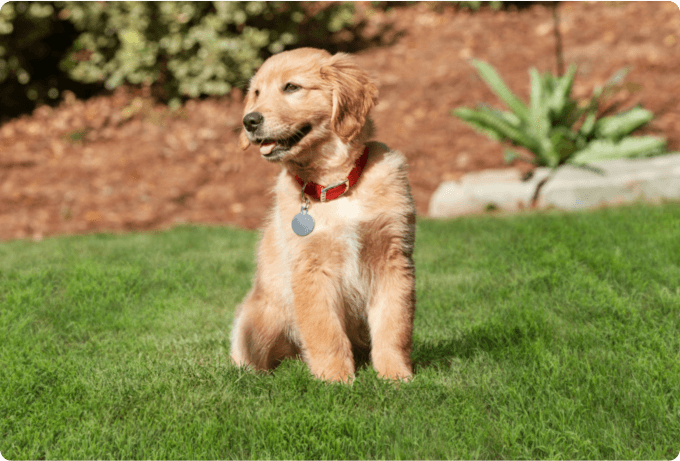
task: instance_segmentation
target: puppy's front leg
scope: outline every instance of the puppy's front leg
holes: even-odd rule
[[[376,277],[368,308],[368,319],[372,343],[371,357],[373,365],[380,377],[392,379],[409,379],[412,375],[412,370],[410,358],[412,339],[413,319],[415,311],[415,274],[412,260],[409,256],[399,255],[398,257],[387,262],[376,271]]]
[[[322,245],[309,250],[294,266],[292,286],[294,297],[296,324],[300,338],[302,355],[314,376],[329,381],[350,381],[354,372],[354,364],[350,342],[344,330],[344,326],[340,316],[342,305],[338,272],[340,266],[329,259],[328,254],[323,256],[320,254],[329,248]]]

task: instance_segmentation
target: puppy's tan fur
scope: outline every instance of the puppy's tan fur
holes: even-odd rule
[[[403,155],[378,142],[368,142],[373,130],[368,114],[376,101],[377,89],[367,74],[346,54],[331,55],[323,50],[303,48],[276,55],[267,60],[252,79],[245,103],[244,115],[256,112],[264,116],[260,132],[241,134],[240,145],[244,149],[265,139],[286,139],[306,125],[312,129],[299,142],[288,149],[265,156],[266,160],[279,162],[283,166],[275,187],[275,203],[264,230],[257,254],[258,265],[253,287],[237,310],[231,338],[231,356],[236,363],[259,369],[272,369],[285,358],[300,355],[316,377],[327,380],[351,381],[355,370],[354,352],[369,351],[372,363],[380,376],[392,379],[409,379],[412,373],[410,358],[415,299],[415,275],[412,255],[415,232],[415,212]],[[312,198],[309,213],[315,220],[315,229],[303,238],[292,231],[291,222],[301,207],[301,188],[293,176],[325,186],[346,179],[367,145],[369,151],[368,161],[358,182],[339,198],[324,203]]]

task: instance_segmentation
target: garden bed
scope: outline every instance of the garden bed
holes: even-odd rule
[[[243,153],[236,147],[242,107],[238,90],[229,98],[190,101],[176,114],[138,92],[123,90],[82,102],[69,97],[59,108],[40,107],[33,115],[5,123],[0,129],[0,239],[30,238],[41,239],[46,235],[167,228],[183,222],[231,224],[248,228],[259,227],[272,200],[268,192],[280,167],[264,162],[253,148]],[[501,108],[502,104],[479,78],[467,59],[476,58],[490,63],[521,98],[529,100],[528,68],[556,71],[551,9],[540,4],[516,11],[457,12],[450,7],[423,3],[381,11],[363,10],[371,26],[366,33],[391,25],[391,44],[358,52],[358,62],[377,77],[381,99],[373,112],[378,139],[405,153],[410,162],[410,178],[418,212],[425,215],[432,194],[442,181],[459,179],[466,173],[491,168],[505,168],[502,146],[477,133],[449,113],[453,108],[484,103]],[[587,98],[595,86],[603,84],[616,70],[629,65],[628,83],[613,102],[623,109],[642,104],[657,115],[644,133],[666,136],[669,152],[680,149],[680,31],[680,12],[674,3],[565,3],[560,5],[565,62],[579,65],[573,92],[576,98]],[[529,165],[517,164],[525,172]]]

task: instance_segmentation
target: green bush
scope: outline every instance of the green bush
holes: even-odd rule
[[[40,2],[33,3],[19,2],[17,3],[5,3],[0,10],[0,35],[3,39],[0,43],[0,83],[13,78],[24,86],[31,81],[31,77],[27,69],[28,65],[27,59],[23,59],[22,52],[30,50],[37,51],[39,56],[45,56],[47,49],[37,50],[34,44],[40,41],[52,32],[51,20],[54,10],[51,5]],[[22,30],[22,36],[12,42],[7,38],[15,29],[15,22]]]
[[[506,160],[523,159],[540,166],[556,167],[565,163],[584,165],[592,161],[619,158],[645,157],[665,153],[666,140],[653,136],[629,136],[629,134],[647,124],[654,117],[651,112],[640,107],[612,116],[597,118],[597,113],[603,98],[616,89],[626,73],[620,71],[604,86],[595,89],[589,102],[580,106],[570,95],[576,68],[573,64],[563,77],[555,77],[548,73],[540,75],[536,69],[531,68],[531,101],[528,107],[507,87],[491,65],[475,60],[473,64],[481,77],[513,112],[501,112],[485,107],[475,110],[464,108],[453,110],[451,114],[460,118],[482,133],[496,140],[503,141],[508,140],[513,144],[522,146],[534,153],[534,159],[526,159],[512,151],[506,151]]]
[[[478,11],[483,7],[488,6],[491,10],[496,11],[506,8],[510,4],[517,3],[515,2],[493,1],[449,1],[447,2],[429,2],[429,7],[434,11],[440,12],[449,6],[453,5],[456,9],[465,10]],[[418,3],[415,1],[403,1],[372,1],[371,6],[376,9],[387,11],[395,7],[408,7]],[[523,2],[530,4],[534,2]]]
[[[494,11],[500,10],[503,6],[503,1],[455,1],[451,3],[454,3],[459,9],[468,9],[474,11],[478,10],[484,6],[488,6]]]
[[[0,118],[15,116],[23,111],[25,107],[45,102],[56,101],[59,97],[62,89],[74,89],[75,84],[69,85],[70,79],[59,70],[59,62],[72,42],[75,32],[72,24],[59,19],[54,4],[43,2],[9,2],[0,7],[0,108]]]
[[[177,103],[181,98],[226,94],[235,86],[242,86],[265,58],[272,54],[301,43],[323,44],[331,34],[352,23],[354,8],[351,3],[335,3],[324,5],[307,2],[74,2],[14,2],[4,4],[0,10],[0,101],[4,110],[0,116],[6,116],[9,105],[56,101],[64,88],[73,89],[74,85],[114,88],[124,84],[151,86],[156,97]]]
[[[72,21],[81,33],[68,56],[62,63],[64,69],[76,80],[84,82],[104,81],[107,88],[112,89],[124,83],[147,85],[162,89],[161,96],[165,98],[196,97],[203,95],[222,95],[228,93],[232,87],[243,83],[262,62],[267,55],[278,52],[299,41],[303,30],[322,30],[326,35],[339,30],[351,22],[353,14],[353,5],[343,3],[333,4],[313,15],[299,2],[145,2],[63,2],[60,14]]]

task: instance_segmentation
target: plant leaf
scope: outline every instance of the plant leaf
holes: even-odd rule
[[[627,74],[629,70],[627,66],[624,67],[615,72],[605,84],[603,88],[607,89],[620,84],[623,80]]]
[[[531,87],[530,114],[528,127],[530,132],[538,139],[546,137],[550,128],[550,121],[548,115],[548,106],[546,103],[546,94],[543,80],[538,72],[535,68],[530,68]]]
[[[512,126],[515,128],[520,129],[522,128],[522,122],[514,113],[510,112],[494,111],[497,115],[501,117]]]
[[[579,131],[584,135],[588,137],[592,135],[594,131],[595,124],[597,120],[595,111],[588,114],[584,122]]]
[[[469,124],[472,128],[494,140],[501,141],[505,139],[497,130],[489,128],[488,125],[479,121],[477,116],[475,115],[478,111],[468,108],[462,107],[451,111],[450,114],[459,118]]]
[[[515,143],[523,146],[536,153],[540,150],[540,146],[536,139],[522,130],[513,126],[502,117],[488,109],[484,110],[473,110],[465,108],[458,108],[451,113],[460,118],[479,130],[496,140],[503,140],[508,139]]]
[[[628,67],[624,67],[615,72],[614,74],[603,86],[597,87],[593,89],[591,100],[589,104],[589,109],[595,107],[596,111],[600,103],[600,99],[608,96],[613,91],[613,87],[621,83],[623,79],[628,72]]]
[[[518,160],[533,164],[535,164],[535,160],[525,156],[513,150],[508,149],[504,151],[504,163],[508,164],[512,163],[514,160]]]
[[[572,64],[565,75],[557,79],[555,86],[547,101],[553,120],[561,123],[566,117],[571,110],[571,102],[573,105],[573,101],[569,98],[571,91],[576,70],[576,66]]]
[[[551,142],[553,150],[558,158],[560,163],[569,158],[577,149],[575,142],[575,134],[567,128],[563,126],[559,126],[551,131]]]
[[[627,135],[651,121],[654,115],[651,111],[639,107],[635,107],[625,112],[612,116],[600,118],[594,125],[595,132],[598,137],[617,141]]]
[[[577,102],[573,99],[569,99],[569,101],[565,104],[564,111],[560,118],[556,119],[553,123],[555,124],[559,124],[571,129],[576,121],[583,115],[583,111],[579,109]]]
[[[551,138],[546,136],[540,139],[540,144],[541,148],[539,154],[537,154],[539,166],[546,166],[552,168],[556,168],[559,164],[560,159]]]
[[[483,111],[489,112],[502,118],[515,128],[522,129],[522,121],[514,113],[507,111],[501,111],[493,108],[484,103],[480,103],[477,107],[478,110]]]
[[[568,161],[570,163],[586,163],[599,160],[609,160],[623,158],[633,158],[646,157],[663,153],[665,150],[666,141],[661,138],[653,136],[642,136],[638,137],[628,137],[618,142],[614,142],[610,140],[596,140],[591,142],[583,149],[575,153]]]
[[[496,94],[514,113],[518,117],[524,122],[528,122],[529,112],[526,106],[506,85],[491,65],[482,61],[476,60],[472,60],[472,65],[476,68],[479,75]]]

